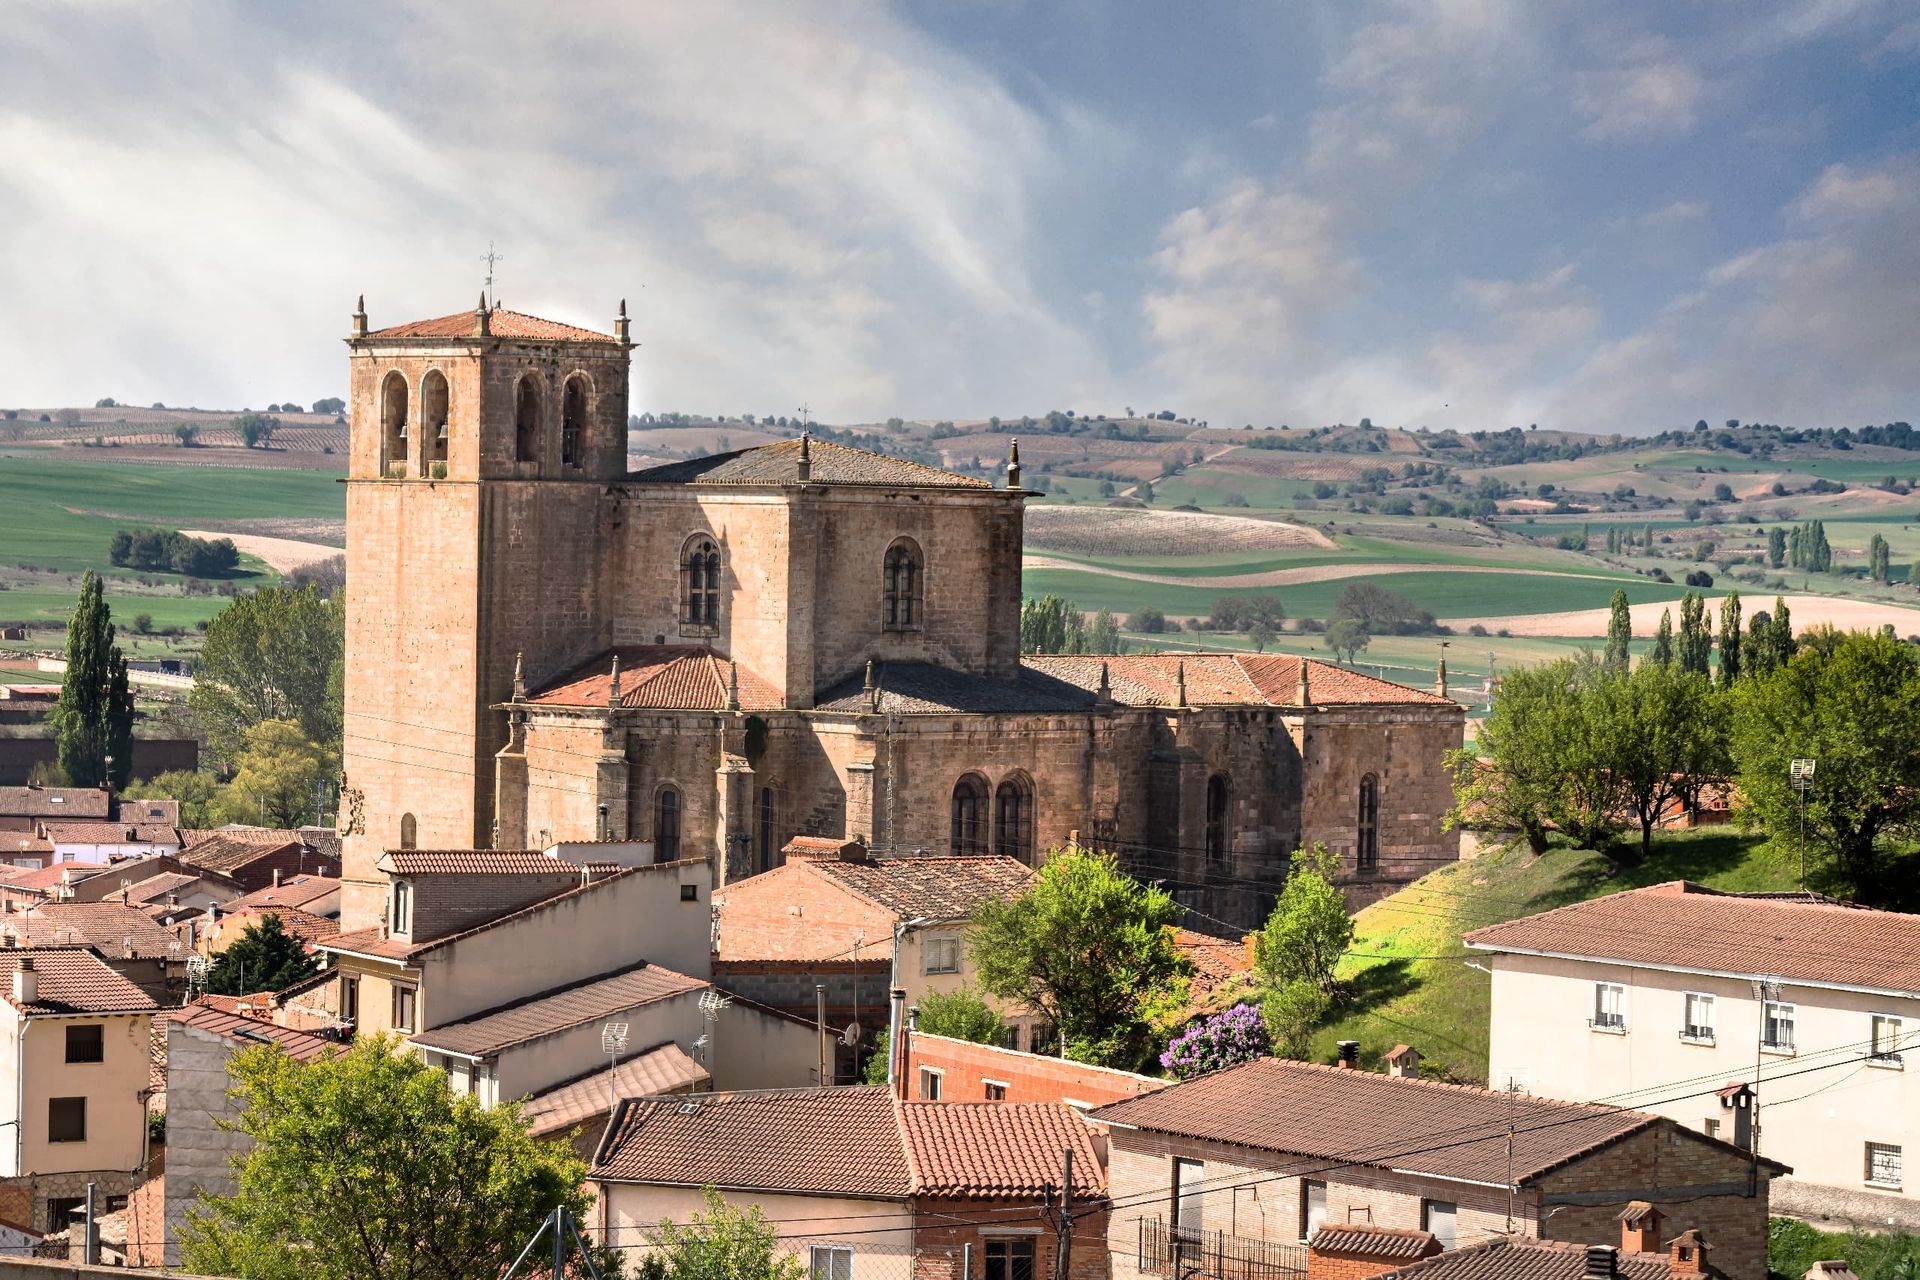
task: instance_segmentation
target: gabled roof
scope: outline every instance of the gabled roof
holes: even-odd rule
[[[276,1043],[295,1061],[307,1061],[327,1053],[342,1050],[342,1044],[314,1032],[287,1027],[227,1010],[205,1002],[201,1000],[161,1015],[164,1021],[178,1023],[217,1035],[242,1047],[263,1043]]]
[[[983,900],[1013,898],[1026,891],[1035,876],[1031,868],[1016,859],[1002,855],[881,858],[856,862],[833,859],[804,860],[800,865],[822,875],[884,908],[902,920],[923,917],[938,920],[955,920],[968,917]]]
[[[240,930],[250,927],[270,916],[278,918],[283,933],[308,945],[312,948],[339,936],[341,930],[337,920],[295,908],[267,906],[250,906],[237,912],[227,911],[222,919],[233,921],[233,928]]]
[[[586,341],[612,343],[616,341],[612,336],[576,326],[529,315],[495,306],[488,313],[490,335],[494,337],[541,341]],[[468,310],[441,317],[405,323],[370,332],[368,338],[470,338],[476,335],[477,310]]]
[[[52,788],[32,786],[0,787],[0,816],[83,819],[107,819],[110,809],[110,797],[107,792],[96,788]]]
[[[1183,678],[1186,706],[1255,705],[1293,708],[1300,706],[1299,684],[1303,664],[1307,672],[1309,705],[1320,707],[1399,705],[1458,706],[1435,693],[1390,682],[1322,660],[1283,654],[1171,653],[1146,655],[1030,655],[1022,659],[1024,666],[1085,690],[1097,689],[1102,666],[1107,667],[1112,700],[1121,705],[1166,707],[1178,705]]]
[[[51,842],[29,832],[5,831],[0,833],[0,855],[10,858],[17,856],[38,855],[44,856],[53,854],[56,850]],[[11,868],[13,872],[24,868]]]
[[[253,907],[273,908],[278,907],[301,908],[316,900],[339,892],[342,882],[340,878],[310,874],[302,874],[282,879],[280,884],[266,887],[233,899],[224,905],[223,910],[231,912]]]
[[[598,1069],[530,1097],[522,1104],[521,1111],[535,1137],[543,1136],[606,1116],[612,1110],[614,1098],[637,1098],[671,1093],[711,1083],[708,1070],[671,1041],[642,1051],[620,1062],[613,1071],[610,1085],[608,1070]]]
[[[1444,1252],[1396,1270],[1385,1271],[1372,1280],[1511,1280],[1584,1280],[1588,1245],[1567,1241],[1552,1241],[1520,1236],[1496,1236],[1488,1240]],[[1673,1271],[1669,1254],[1619,1251],[1615,1256],[1615,1275],[1621,1280],[1670,1280]]]
[[[626,709],[719,710],[727,707],[730,689],[737,681],[740,708],[751,712],[781,708],[783,699],[775,688],[752,671],[702,646],[624,646],[601,654],[535,693],[529,700],[534,705],[607,707],[611,694],[613,661],[619,659],[621,694],[619,705]]]
[[[577,879],[580,873],[578,865],[560,860],[537,851],[467,849],[463,850],[392,850],[384,854],[380,860],[382,868],[404,877],[439,874],[462,875],[566,876]]]
[[[97,902],[48,902],[36,905],[31,912],[0,919],[0,932],[19,928],[22,922],[29,923],[34,944],[77,943],[93,947],[105,956],[114,958],[183,959],[187,950],[178,938],[140,909],[110,900]]]
[[[1467,933],[1464,942],[1473,949],[1570,957],[1740,977],[1774,976],[1787,982],[1920,997],[1920,915],[1877,910],[1811,898],[1726,893],[1683,881],[1674,881],[1578,903]]]
[[[879,714],[1014,713],[1085,711],[1095,705],[1093,693],[1036,668],[1023,667],[1012,681],[1000,680],[922,662],[875,662],[873,673],[874,689],[878,691]],[[842,678],[816,696],[817,710],[864,714],[874,711],[874,694],[867,689],[864,668]]]
[[[163,824],[137,824],[103,821],[59,821],[47,820],[40,824],[44,837],[56,844],[155,844],[178,845],[180,838],[177,828]]]
[[[928,488],[991,491],[993,486],[986,481],[867,450],[809,439],[810,484],[891,488]],[[700,485],[779,486],[800,484],[798,468],[803,442],[796,438],[715,455],[666,464],[627,474],[631,483]]]
[[[305,843],[296,836],[275,840],[265,840],[239,837],[221,831],[184,848],[179,857],[183,863],[227,875],[240,871],[255,862],[279,855],[289,850],[301,850]]]
[[[21,1012],[31,1015],[97,1014],[146,1012],[157,1008],[155,1001],[88,949],[69,948],[0,949],[0,995]],[[13,978],[22,961],[29,956],[37,976],[38,996],[32,1003],[23,1003],[13,998]]]
[[[1380,1226],[1369,1223],[1329,1223],[1319,1227],[1308,1242],[1313,1252],[1361,1255],[1370,1259],[1414,1261],[1440,1251],[1440,1243],[1432,1233],[1424,1230]]]
[[[1061,1182],[1063,1150],[1073,1150],[1074,1194],[1077,1199],[1102,1193],[1105,1183],[1087,1124],[1071,1106],[1051,1103],[962,1102],[957,1103],[905,1102],[898,1108],[917,1195],[1037,1197]]]
[[[1093,1119],[1116,1126],[1447,1178],[1506,1185],[1510,1178],[1523,1185],[1585,1154],[1664,1122],[1657,1115],[1597,1105],[1556,1101],[1465,1086],[1273,1058],[1267,1058],[1179,1083],[1159,1091],[1104,1106],[1091,1113]],[[1694,1140],[1736,1150],[1715,1140],[1694,1135]]]
[[[423,1048],[478,1058],[488,1057],[520,1044],[603,1019],[615,1013],[708,988],[710,983],[643,961],[621,971],[556,988],[415,1034],[410,1042]]]
[[[138,881],[124,889],[124,897],[118,892],[112,898],[133,905],[145,905],[177,893],[190,886],[201,882],[201,877],[191,873],[168,871],[161,871]]]

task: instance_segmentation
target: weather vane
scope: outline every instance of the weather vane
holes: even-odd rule
[[[494,267],[505,257],[495,251],[494,242],[490,240],[487,252],[479,258],[487,267],[484,285],[485,292],[490,306],[494,303],[493,287],[494,283]]]

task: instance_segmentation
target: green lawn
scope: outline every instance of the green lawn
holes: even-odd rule
[[[1314,1058],[1331,1061],[1337,1039],[1359,1040],[1363,1061],[1374,1063],[1397,1043],[1414,1044],[1437,1076],[1483,1082],[1487,1071],[1491,977],[1465,963],[1471,957],[1459,939],[1472,929],[1626,889],[1683,877],[1736,892],[1793,889],[1795,869],[1759,850],[1760,839],[1727,827],[1659,834],[1653,857],[1642,865],[1617,868],[1592,851],[1557,849],[1537,858],[1522,849],[1492,852],[1441,869],[1363,911],[1357,916],[1356,956],[1343,963],[1341,974],[1349,989],[1345,1013],[1315,1037]]]
[[[1907,1280],[1920,1273],[1920,1237],[1904,1232],[1872,1233],[1822,1231],[1809,1223],[1777,1217],[1770,1222],[1768,1253],[1770,1274],[1788,1280],[1800,1280],[1817,1260],[1846,1259],[1861,1280]]]

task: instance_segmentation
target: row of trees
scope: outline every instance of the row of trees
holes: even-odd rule
[[[1021,652],[1027,654],[1119,654],[1125,651],[1118,622],[1109,610],[1101,609],[1090,618],[1056,593],[1038,599],[1024,601],[1020,616]]]
[[[157,530],[119,530],[110,542],[109,557],[112,565],[147,571],[172,572],[197,577],[215,577],[229,574],[237,567],[239,552],[231,539],[200,539],[177,531]]]
[[[1743,605],[1738,591],[1731,591],[1720,603],[1717,638],[1703,595],[1689,591],[1680,602],[1680,626],[1676,635],[1671,610],[1662,610],[1649,660],[1652,665],[1676,667],[1684,673],[1707,676],[1715,671],[1714,654],[1718,648],[1718,676],[1722,687],[1730,686],[1744,674],[1766,675],[1787,660],[1796,649],[1789,610],[1783,599],[1777,598],[1772,612],[1756,611],[1742,630]],[[1609,670],[1624,671],[1629,661],[1632,634],[1630,608],[1624,589],[1612,595],[1604,664]]]

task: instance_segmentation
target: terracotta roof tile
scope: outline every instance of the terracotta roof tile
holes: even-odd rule
[[[584,328],[496,307],[489,312],[489,330],[492,337],[545,341],[586,341],[612,343],[616,341],[612,336]],[[477,311],[469,310],[437,318],[410,322],[370,332],[367,336],[376,339],[399,338],[468,338],[476,336]]]
[[[991,483],[880,453],[813,439],[809,443],[811,484],[897,488],[935,488],[992,491]],[[631,483],[666,484],[768,486],[797,484],[801,441],[795,438],[722,454],[671,463],[631,473],[625,478]]]
[[[1440,1242],[1430,1231],[1379,1226],[1368,1223],[1325,1224],[1313,1233],[1308,1245],[1314,1252],[1350,1254],[1377,1259],[1414,1261],[1440,1251]]]
[[[37,855],[50,856],[55,852],[54,845],[50,842],[30,832],[0,832],[0,854],[9,857]]]
[[[1582,902],[1474,931],[1463,939],[1469,947],[1482,950],[1535,952],[1738,976],[1772,975],[1788,982],[1819,983],[1905,995],[1920,994],[1920,915],[1874,910],[1801,895],[1771,896],[1725,893],[1681,880]]]
[[[0,950],[0,992],[17,1009],[29,1014],[113,1013],[150,1011],[158,1007],[150,997],[93,953],[81,948]],[[14,973],[26,957],[31,957],[38,983],[37,999],[28,1004],[13,999]]]
[[[94,788],[50,788],[19,786],[0,787],[0,816],[87,819],[106,819],[110,811],[110,798],[107,792]]]
[[[190,873],[162,871],[137,881],[124,890],[124,896],[116,893],[113,900],[122,901],[130,905],[147,905],[202,881],[201,877]]]
[[[1030,655],[1022,659],[1024,666],[1085,690],[1097,689],[1102,664],[1108,668],[1111,695],[1116,704],[1140,706],[1177,706],[1180,681],[1184,674],[1186,705],[1256,705],[1298,707],[1301,664],[1307,667],[1309,701],[1315,706],[1427,704],[1441,707],[1458,705],[1434,693],[1382,680],[1332,663],[1290,655],[1193,653],[1143,655]]]
[[[342,933],[318,944],[320,951],[348,953],[404,962],[433,944],[425,942],[417,943],[402,942],[387,935],[383,925]]]
[[[74,943],[93,947],[107,957],[121,958],[130,944],[134,958],[184,959],[186,950],[179,938],[138,908],[115,901],[94,902],[50,902],[36,905],[31,913],[0,920],[0,932],[18,929],[17,921],[28,922],[35,945]]]
[[[314,947],[338,937],[341,931],[338,921],[295,908],[268,906],[252,906],[237,912],[228,911],[223,917],[223,921],[232,920],[236,938],[240,931],[269,916],[277,917],[284,933]]]
[[[526,1042],[600,1020],[618,1012],[708,988],[708,982],[644,962],[623,971],[558,988],[418,1033],[411,1038],[414,1045],[482,1058]]]
[[[393,874],[403,876],[443,874],[474,875],[525,875],[546,876],[563,875],[578,878],[579,866],[536,851],[471,849],[467,850],[392,850],[383,855],[382,864],[391,866]]]
[[[102,865],[67,862],[32,869],[12,868],[0,869],[0,883],[10,888],[34,891],[47,891],[70,880],[75,883],[117,869],[114,865]]]
[[[534,1135],[543,1136],[606,1116],[613,1107],[609,1097],[635,1098],[674,1093],[710,1084],[708,1070],[671,1042],[649,1048],[619,1063],[609,1087],[608,1071],[598,1070],[532,1096],[520,1108]]]
[[[1185,1081],[1157,1092],[1098,1108],[1092,1118],[1118,1125],[1299,1155],[1389,1166],[1420,1173],[1506,1184],[1509,1170],[1508,1126],[1517,1127],[1511,1169],[1522,1184],[1576,1156],[1660,1122],[1656,1115],[1607,1107],[1554,1101],[1438,1082],[1269,1058]]]
[[[719,710],[726,708],[730,684],[737,676],[740,706],[745,711],[774,710],[783,705],[779,691],[748,669],[699,646],[625,646],[602,654],[534,694],[529,701],[541,705],[605,707],[610,699],[613,658],[620,660],[621,706],[628,709]]]
[[[45,838],[57,844],[158,844],[177,846],[180,841],[179,831],[170,825],[156,824],[135,824],[101,821],[43,821],[40,825]]]
[[[225,827],[210,829],[182,828],[181,835],[183,848],[188,849],[215,839],[268,845],[276,848],[304,839],[298,829],[268,828],[256,826],[230,825]]]
[[[303,847],[305,843],[295,836],[274,841],[237,837],[229,833],[221,832],[184,848],[179,856],[183,863],[227,875],[234,873],[257,861]]]
[[[1503,1236],[1439,1254],[1399,1269],[1384,1272],[1372,1280],[1492,1280],[1581,1280],[1585,1273],[1587,1246],[1579,1243]],[[1616,1256],[1616,1275],[1622,1280],[1670,1280],[1672,1270],[1668,1254],[1621,1252]]]
[[[316,900],[339,892],[342,882],[338,877],[315,875],[298,875],[283,879],[279,885],[269,886],[229,901],[223,909],[231,912],[253,907],[284,907],[301,908]]]
[[[263,1043],[276,1043],[295,1061],[306,1061],[343,1048],[340,1043],[314,1032],[281,1026],[266,1020],[250,1017],[218,1007],[202,998],[199,1002],[162,1014],[163,1021],[189,1026],[220,1036],[241,1046]]]
[[[162,825],[175,828],[179,826],[181,814],[180,800],[172,799],[142,799],[138,800],[122,798],[118,803],[115,814],[116,819],[123,822]]]
[[[970,1196],[1036,1196],[1060,1181],[1063,1150],[1073,1150],[1075,1198],[1103,1195],[1105,1184],[1088,1125],[1070,1106],[1056,1103],[963,1103],[907,1102],[900,1105],[902,1128],[918,1194]]]
[[[858,862],[822,859],[808,860],[800,864],[875,902],[901,919],[924,917],[940,920],[967,918],[979,903],[989,898],[1008,899],[1023,893],[1033,881],[1033,870],[1016,859],[1000,855],[985,856],[884,858]]]

